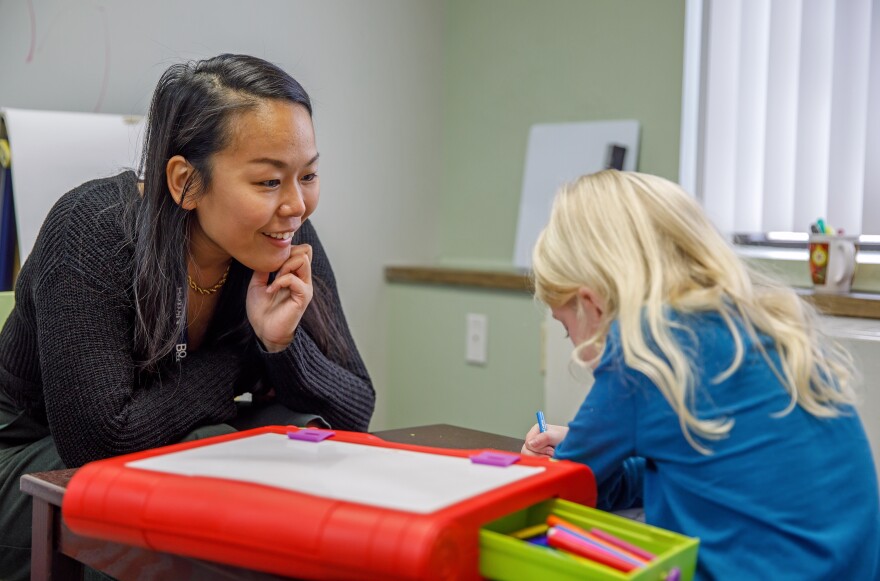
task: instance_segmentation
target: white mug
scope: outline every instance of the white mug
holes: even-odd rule
[[[815,292],[834,293],[846,293],[850,291],[855,271],[858,246],[856,237],[851,237],[815,234],[810,236],[809,243],[809,265]]]

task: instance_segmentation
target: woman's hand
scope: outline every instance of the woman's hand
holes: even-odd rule
[[[526,435],[525,442],[520,453],[530,456],[540,456],[552,458],[554,454],[556,446],[564,439],[568,432],[568,427],[548,424],[546,432],[541,433],[538,425],[536,423]]]
[[[246,305],[248,318],[257,336],[267,351],[275,353],[286,348],[293,339],[293,335],[313,295],[311,273],[312,247],[307,244],[291,246],[291,255],[278,271],[273,282],[268,284],[270,273],[254,272],[248,289]]]

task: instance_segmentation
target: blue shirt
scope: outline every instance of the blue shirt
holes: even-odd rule
[[[787,406],[791,399],[751,339],[743,332],[744,362],[733,375],[716,385],[711,380],[732,363],[735,349],[731,334],[719,313],[672,314],[688,330],[673,333],[695,362],[696,414],[702,419],[726,416],[736,421],[727,437],[717,441],[699,440],[714,452],[709,455],[700,454],[684,439],[677,416],[655,385],[646,376],[624,364],[617,321],[612,324],[602,359],[594,372],[595,383],[571,424],[567,437],[556,449],[555,457],[587,463],[596,475],[600,509],[624,509],[642,500],[647,523],[700,538],[697,579],[880,579],[880,496],[869,444],[860,421],[854,410],[834,419],[818,419],[797,406],[785,416],[773,417]],[[759,337],[775,364],[780,363],[772,339]]]

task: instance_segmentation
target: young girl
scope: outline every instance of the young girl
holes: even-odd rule
[[[575,345],[574,358],[594,368],[595,384],[569,427],[552,426],[543,434],[535,427],[528,433],[522,452],[587,463],[596,476],[600,509],[617,510],[643,503],[646,522],[701,539],[696,577],[703,579],[878,579],[880,575],[880,513],[877,482],[869,444],[854,408],[849,357],[818,331],[813,311],[792,292],[751,271],[710,224],[697,203],[673,183],[654,176],[610,170],[583,177],[558,193],[550,221],[534,248],[533,265],[536,295],[565,327]]]
[[[0,579],[27,579],[30,554],[30,501],[18,489],[21,474],[81,465],[87,462],[198,437],[261,424],[318,424],[345,430],[367,430],[374,405],[374,390],[343,317],[331,267],[309,218],[319,199],[318,159],[309,98],[298,82],[273,64],[248,56],[226,55],[172,67],[161,77],[152,99],[141,167],[142,183],[133,171],[85,184],[63,196],[51,211],[16,283],[16,304],[0,335]],[[233,398],[248,391],[271,403],[241,414]]]

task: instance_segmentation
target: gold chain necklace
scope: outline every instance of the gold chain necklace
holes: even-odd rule
[[[207,295],[214,294],[223,287],[227,279],[231,264],[230,262],[221,278],[216,284],[209,288],[200,287],[187,273],[187,277],[190,288],[203,295]]]

